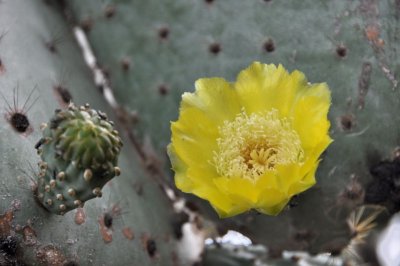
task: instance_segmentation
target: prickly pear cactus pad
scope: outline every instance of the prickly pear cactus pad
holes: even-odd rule
[[[293,196],[308,189],[315,184],[315,175],[320,155],[332,141],[328,134],[330,123],[326,118],[330,103],[330,92],[326,84],[308,84],[303,72],[295,71],[290,74],[281,66],[268,65],[255,62],[239,74],[236,83],[230,83],[221,78],[206,78],[195,81],[196,93],[183,93],[179,120],[171,124],[172,142],[169,146],[169,153],[175,174],[175,180],[177,187],[185,192],[191,192],[209,201],[221,217],[230,217],[249,210],[253,208],[264,214],[273,215],[279,214]]]
[[[0,123],[0,265],[58,266],[73,265],[152,265],[173,266],[179,261],[183,265],[191,265],[182,261],[179,255],[174,230],[168,221],[174,217],[173,205],[163,191],[146,170],[145,166],[128,137],[122,125],[94,82],[92,73],[86,64],[69,26],[57,5],[60,1],[26,0],[1,0],[0,6]],[[46,183],[54,177],[49,168],[56,170],[56,188],[61,190],[57,176],[62,170],[65,174],[64,184],[85,185],[86,192],[82,189],[79,193],[93,193],[84,179],[86,165],[92,165],[92,158],[97,158],[99,163],[110,162],[107,166],[110,172],[105,178],[113,176],[113,167],[120,167],[121,175],[109,181],[102,189],[102,197],[87,201],[83,207],[67,212],[64,216],[52,214],[38,202],[32,190],[38,184],[38,160],[46,161],[49,171],[45,172]],[[70,148],[69,158],[81,158],[85,167],[80,166],[76,169],[69,167],[71,162],[57,156],[57,133],[72,138],[72,142],[85,139],[85,149],[80,157],[73,152],[81,153],[71,144],[65,145],[64,154]],[[104,161],[99,154],[94,154],[88,162],[84,161],[86,151],[90,149],[90,140],[85,134],[96,133],[101,137],[95,141],[104,151]],[[54,110],[67,107],[71,100],[78,106],[91,103],[88,111],[63,109],[59,114],[64,114],[66,119],[48,121],[57,117]],[[51,137],[53,142],[38,144],[38,148],[43,149],[41,160],[35,148],[39,140]],[[93,174],[91,182],[100,182],[96,173],[105,171],[90,168]],[[25,116],[16,124],[10,117],[17,112]],[[90,109],[104,111],[115,124],[112,128],[102,113]],[[73,123],[82,124],[80,137],[73,129]],[[113,133],[113,128],[117,129],[124,145],[121,149],[118,136]],[[121,150],[117,163],[117,151],[106,148],[111,146]],[[47,129],[42,132],[40,125],[47,121]],[[55,196],[54,205],[62,204]],[[95,148],[92,153],[99,153]],[[72,199],[66,194],[65,199]]]
[[[83,206],[86,201],[93,198],[102,196],[101,188],[115,176],[120,175],[120,170],[117,164],[122,142],[117,131],[113,127],[113,122],[108,120],[106,115],[100,111],[92,110],[88,104],[79,108],[71,104],[66,110],[58,109],[48,124],[42,124],[43,136],[35,146],[42,159],[39,163],[40,171],[38,175],[38,189],[37,196],[40,201],[50,212],[62,215],[71,210]]]
[[[144,1],[116,0],[104,1],[102,6],[97,0],[77,1],[66,1],[68,9],[76,25],[83,26],[99,63],[108,74],[109,80],[119,103],[136,112],[137,123],[132,126],[144,140],[153,144],[153,156],[163,163],[164,169],[171,169],[166,153],[166,147],[170,141],[170,121],[176,121],[179,116],[179,104],[183,93],[195,89],[193,84],[199,77],[221,77],[233,82],[238,72],[254,61],[285,66],[289,72],[298,69],[307,74],[308,80],[313,83],[326,82],[331,89],[332,103],[328,116],[331,125],[329,135],[335,140],[322,155],[316,174],[317,184],[291,200],[277,218],[248,211],[232,218],[220,219],[205,201],[185,195],[187,199],[216,224],[222,233],[229,229],[241,231],[254,242],[267,245],[271,254],[279,255],[284,250],[308,250],[314,252],[335,252],[345,249],[353,236],[347,222],[352,212],[365,203],[391,201],[391,185],[384,183],[382,175],[375,175],[374,166],[385,160],[390,161],[392,153],[399,144],[400,106],[400,90],[398,86],[399,60],[400,6],[398,1],[390,0],[319,1],[315,0],[248,0],[193,0],[148,0]],[[173,174],[165,170],[166,175],[172,179]]]

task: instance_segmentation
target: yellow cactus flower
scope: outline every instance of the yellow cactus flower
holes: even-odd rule
[[[230,217],[252,209],[270,215],[277,215],[285,206],[291,197],[306,190],[315,184],[315,173],[322,153],[332,141],[328,134],[330,123],[326,117],[331,101],[329,88],[325,83],[309,84],[303,72],[295,71],[289,74],[282,66],[268,65],[255,62],[239,74],[235,83],[230,83],[221,78],[205,78],[195,81],[195,93],[183,93],[179,119],[171,124],[172,142],[167,149],[175,175],[176,186],[184,192],[192,193],[210,202],[220,217]]]

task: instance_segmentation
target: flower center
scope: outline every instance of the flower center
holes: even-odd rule
[[[255,179],[262,175],[267,171],[274,171],[277,164],[280,165],[302,162],[304,154],[298,134],[292,129],[290,121],[284,118],[279,118],[277,110],[274,109],[267,113],[255,113],[248,115],[243,111],[232,121],[224,121],[223,125],[219,128],[220,138],[217,138],[218,150],[214,151],[213,162],[219,175],[230,177],[238,176],[245,178]]]

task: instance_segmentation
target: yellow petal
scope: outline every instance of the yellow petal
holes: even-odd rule
[[[177,153],[186,164],[195,163],[200,161],[204,162],[211,160],[213,152],[217,146],[216,140],[218,137],[218,130],[216,124],[211,121],[210,119],[197,109],[192,108],[182,111],[179,121],[171,123],[172,137],[172,144],[176,153]],[[197,121],[194,124],[193,121]]]
[[[224,177],[220,177],[213,180],[216,186],[220,191],[236,201],[236,202],[240,202],[244,204],[249,206],[249,208],[257,202],[259,192],[256,188],[251,180],[239,177],[232,177],[228,178]]]
[[[330,124],[330,123],[327,119],[327,115],[331,101],[330,92],[326,84],[322,83],[323,84],[316,84],[311,86],[305,90],[302,90],[295,103],[292,110],[291,115],[293,118],[293,128],[299,135],[302,142],[303,149],[307,150],[315,146],[326,138]]]
[[[174,147],[172,144],[168,146],[168,154],[171,160],[172,168],[175,173],[175,183],[178,188],[184,192],[190,192],[197,188],[202,187],[210,187],[210,189],[216,188],[213,182],[213,180],[219,176],[211,165],[207,164],[190,164],[190,167],[184,162],[176,152]]]
[[[192,193],[210,202],[221,218],[236,215],[248,209],[248,206],[245,207],[232,201],[228,196],[222,193],[214,186],[212,182],[207,182],[208,178],[191,178],[192,176],[188,170],[187,166],[177,155],[172,144],[168,146],[168,154],[171,160],[172,165],[175,172],[175,183],[177,187],[183,192]]]
[[[255,186],[262,189],[266,188],[277,189],[278,189],[280,185],[280,181],[278,176],[277,176],[276,172],[272,171],[268,171],[261,176],[256,180]]]
[[[187,166],[179,157],[176,153],[172,144],[169,144],[167,148],[168,154],[171,161],[172,167],[172,169],[175,173],[175,183],[178,188],[184,192],[189,192],[194,189],[194,184],[186,175],[187,170]]]
[[[316,181],[315,180],[315,173],[319,163],[319,161],[315,163],[312,168],[306,175],[300,178],[299,178],[298,182],[295,183],[289,188],[288,195],[292,196],[300,193],[308,189],[314,185]]]
[[[225,120],[234,118],[241,109],[237,94],[232,85],[222,78],[204,78],[196,81],[195,86],[196,90],[195,93],[185,93],[182,97],[182,104],[181,109],[191,108],[195,108],[204,113],[210,119],[217,123]]]
[[[199,79],[196,83],[196,93],[185,93],[182,98],[182,104],[180,110],[180,116],[178,121],[171,124],[172,136],[172,141],[175,151],[186,164],[194,164],[197,162],[206,162],[211,160],[213,152],[216,148],[216,140],[218,137],[218,128],[222,121],[236,116],[241,107],[238,102],[237,95],[230,84],[223,79],[219,78],[212,78],[208,79]]]
[[[287,165],[281,165],[277,166],[277,179],[280,181],[277,189],[286,195],[290,195],[289,190],[290,188],[293,184],[298,182],[301,177],[300,175],[301,175],[300,171],[302,167],[300,164],[291,164]],[[308,169],[310,168],[309,166]]]
[[[291,109],[297,93],[300,89],[306,86],[307,82],[303,73],[296,71],[290,74],[280,65],[277,67],[274,65],[267,65],[256,62],[250,66],[239,74],[235,86],[243,106],[248,113],[258,112],[272,109],[273,108],[279,111],[281,117],[285,117]]]
[[[261,192],[262,196],[261,196],[259,201],[255,207],[257,211],[269,215],[277,215],[286,205],[290,198],[287,198],[287,196],[281,192],[277,190],[271,189],[266,189]]]
[[[217,212],[220,217],[223,218],[230,217],[246,211],[249,208],[241,202],[235,202],[231,200],[231,198],[226,195],[218,190],[211,187],[198,187],[191,192],[204,199],[208,200],[213,207]]]

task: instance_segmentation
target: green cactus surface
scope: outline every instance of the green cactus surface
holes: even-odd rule
[[[38,198],[49,211],[58,214],[63,214],[75,208],[82,207],[86,201],[92,198],[102,196],[101,188],[115,176],[120,175],[121,171],[117,164],[118,156],[122,146],[122,142],[117,131],[113,129],[112,122],[108,121],[106,115],[100,111],[93,110],[87,105],[78,108],[71,104],[66,110],[57,110],[49,124],[42,125],[43,135],[36,147],[42,158],[38,180]]]
[[[171,224],[167,222],[174,217],[174,209],[168,198],[146,169],[145,164],[134,149],[116,116],[94,83],[92,73],[86,64],[69,26],[56,2],[37,0],[2,0],[0,6],[0,117],[0,265],[155,265],[166,265],[187,264],[178,255],[177,241]],[[38,183],[37,162],[42,161],[48,164],[44,179],[52,178],[55,168],[57,173],[65,172],[64,184],[82,185],[81,196],[85,193],[92,197],[90,186],[100,187],[106,180],[98,180],[98,174],[106,173],[107,169],[98,170],[94,159],[103,166],[106,161],[108,169],[105,179],[117,174],[114,167],[119,166],[122,174],[108,182],[102,189],[103,196],[86,202],[84,207],[70,211],[61,216],[48,211],[38,201],[33,192]],[[80,146],[69,145],[63,150],[65,158],[61,156],[57,159],[57,145],[57,134],[65,135]],[[93,110],[101,110],[109,116],[106,121],[103,113],[78,109],[69,110],[68,105],[72,100],[78,106],[88,103]],[[88,186],[83,178],[88,165],[93,166],[91,182]],[[82,158],[82,165],[76,169],[69,167],[72,161],[67,158]],[[52,124],[57,125],[52,131],[51,118],[57,118],[56,109],[60,109],[58,116],[65,114],[65,118]],[[38,156],[35,146],[42,137],[45,141],[40,147],[42,154]],[[74,132],[74,124],[81,125],[79,133]],[[43,132],[40,124],[50,120]],[[91,139],[86,134],[96,134],[100,138]],[[74,134],[81,134],[81,144]],[[64,185],[56,188],[64,193]],[[92,155],[89,160],[85,155],[87,151]],[[119,130],[119,139],[113,131]],[[103,156],[98,148],[105,149]],[[98,146],[93,148],[93,139]],[[120,138],[124,144],[121,150]],[[117,155],[120,148],[120,152],[117,165]],[[116,124],[111,128],[110,121]],[[69,210],[71,201],[67,201]]]
[[[330,1],[308,0],[106,0],[102,1],[0,0],[0,166],[0,265],[190,265],[194,263],[206,265],[317,265],[336,264],[339,254],[346,265],[378,264],[373,251],[380,230],[392,214],[400,210],[400,186],[398,181],[400,165],[400,89],[398,85],[399,65],[400,5],[398,0],[344,0]],[[221,77],[234,82],[238,73],[253,62],[281,64],[290,71],[298,69],[313,83],[327,82],[331,90],[332,104],[329,112],[330,136],[335,140],[324,153],[316,174],[317,184],[312,188],[292,198],[285,210],[276,217],[261,215],[253,211],[221,220],[206,201],[174,190],[173,171],[165,150],[170,140],[170,121],[177,120],[182,93],[193,91],[196,79],[206,77]],[[200,261],[188,255],[192,248],[186,241],[190,236],[201,252],[205,238],[223,235],[229,230],[239,231],[263,248],[216,245],[206,247]],[[100,67],[106,79],[100,83],[88,65],[74,35],[77,26],[83,29],[96,57],[91,64]],[[113,92],[116,102],[107,101],[103,88],[109,86]],[[324,252],[323,257],[309,255]],[[176,213],[183,208],[187,213]]]
[[[331,126],[330,135],[335,140],[325,153],[316,174],[317,184],[313,188],[293,199],[286,210],[277,217],[269,217],[251,212],[232,218],[220,220],[206,202],[187,195],[189,203],[198,205],[204,215],[216,223],[221,232],[232,229],[241,231],[256,243],[262,243],[270,248],[270,253],[279,256],[283,250],[307,250],[313,252],[334,252],[345,250],[354,236],[348,222],[351,212],[365,203],[384,204],[385,200],[393,204],[397,199],[389,198],[393,185],[370,173],[379,162],[391,160],[393,152],[399,144],[400,118],[397,114],[400,107],[400,97],[397,76],[399,69],[399,3],[393,0],[325,1],[306,0],[268,1],[255,0],[247,1],[168,0],[164,1],[151,0],[145,1],[111,0],[100,4],[96,1],[70,1],[66,4],[74,22],[86,30],[99,63],[107,73],[117,100],[127,108],[136,112],[137,123],[132,125],[132,130],[140,135],[144,149],[150,150],[151,157],[164,164],[166,175],[173,177],[164,147],[170,142],[170,121],[177,120],[182,92],[193,91],[195,80],[202,77],[222,77],[233,82],[237,73],[254,61],[282,64],[291,71],[297,69],[305,73],[311,83],[327,82],[332,92],[332,104],[329,115]]]

